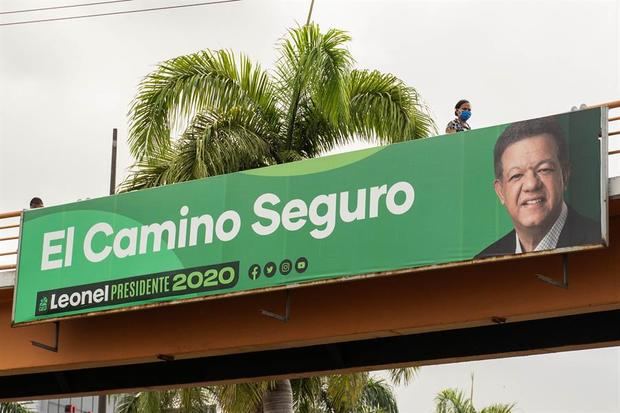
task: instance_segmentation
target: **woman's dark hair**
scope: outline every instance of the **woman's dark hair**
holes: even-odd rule
[[[470,103],[469,101],[465,99],[462,99],[458,101],[455,106],[455,116],[458,116],[457,111],[462,105],[466,103]]]
[[[508,126],[500,136],[495,144],[494,153],[494,164],[495,176],[498,180],[502,177],[503,167],[501,161],[502,155],[509,146],[524,139],[530,138],[535,136],[544,135],[550,136],[556,145],[558,159],[563,172],[563,176],[566,177],[569,170],[569,158],[568,149],[562,128],[553,116],[531,120],[516,122]]]

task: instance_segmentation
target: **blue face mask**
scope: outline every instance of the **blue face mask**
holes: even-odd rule
[[[460,114],[459,116],[460,120],[464,121],[466,122],[471,116],[471,111],[467,110],[463,110]]]

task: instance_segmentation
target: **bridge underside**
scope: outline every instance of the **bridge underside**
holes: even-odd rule
[[[381,338],[239,354],[157,362],[17,375],[0,377],[0,399],[30,399],[58,395],[105,392],[113,390],[179,386],[188,384],[251,380],[268,377],[292,377],[338,371],[366,370],[370,368],[413,364],[420,365],[452,361],[510,356],[616,345],[620,343],[620,310],[609,311],[505,324]]]
[[[0,289],[0,400],[41,398],[50,396],[191,384],[249,380],[270,377],[287,377],[415,364],[419,365],[608,346],[620,344],[620,268],[620,221],[620,198],[610,202],[610,247],[568,254],[569,288],[560,288],[541,281],[536,274],[562,280],[562,255],[552,255],[379,277],[299,288],[290,291],[291,313],[287,323],[265,316],[260,311],[280,312],[284,309],[286,292],[278,291],[85,318],[60,321],[58,353],[32,346],[31,340],[54,345],[55,326],[51,323],[11,328],[12,289]]]

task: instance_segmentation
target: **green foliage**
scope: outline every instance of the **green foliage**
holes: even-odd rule
[[[139,392],[137,393],[123,395],[117,400],[115,413],[165,413],[169,412],[182,413],[215,413],[215,407],[213,395],[211,390],[207,388],[194,387],[171,390]]]
[[[390,385],[383,380],[378,380],[371,378],[369,378],[368,382],[364,388],[356,411],[360,413],[366,412],[385,413],[398,413],[398,406]]]
[[[262,413],[266,412],[309,413],[399,413],[392,387],[386,381],[372,377],[368,372],[274,381],[268,381],[189,388],[156,392],[142,392],[124,395],[117,400],[116,413],[165,413],[169,412],[190,413],[215,413],[216,404],[223,413]],[[415,374],[416,368],[390,370],[390,376],[406,384]],[[278,406],[289,406],[292,398],[292,410]],[[490,411],[486,413],[510,413]]]
[[[376,143],[389,143],[429,136],[436,131],[434,123],[416,91],[391,74],[353,68],[354,60],[345,45],[351,40],[346,32],[335,29],[322,33],[317,24],[308,24],[289,31],[278,47],[279,57],[271,74],[241,55],[228,50],[207,50],[171,59],[162,63],[140,83],[138,93],[130,108],[129,142],[132,155],[137,159],[130,176],[121,186],[121,190],[139,189],[315,157],[340,145],[359,139]]]
[[[445,389],[438,394],[435,399],[436,405],[436,413],[477,413],[471,403],[471,400],[465,397],[462,392],[455,389]]]
[[[495,404],[488,407],[484,408],[479,412],[481,413],[512,413],[515,405],[514,403],[512,404]]]
[[[374,378],[367,372],[307,378],[291,380],[293,391],[294,409],[295,413],[397,413],[398,409],[392,387],[385,381]],[[417,368],[403,368],[388,371],[392,379],[399,378],[404,385],[415,375]],[[395,385],[400,383],[392,380]],[[405,376],[409,380],[404,380]]]
[[[6,402],[0,402],[0,413],[29,413],[34,412],[27,407],[28,403]]]
[[[391,381],[394,385],[398,386],[402,385],[406,386],[410,384],[413,380],[418,371],[418,367],[411,367],[407,368],[401,368],[387,370],[390,376]]]
[[[435,413],[478,413],[478,412],[473,405],[471,399],[465,397],[462,392],[456,389],[445,389],[438,394],[435,399]],[[513,404],[494,404],[479,411],[479,413],[512,413],[515,405]]]
[[[120,186],[122,191],[152,187],[315,157],[340,145],[359,139],[376,143],[388,143],[427,137],[436,131],[434,123],[416,91],[393,75],[353,68],[354,60],[345,45],[352,39],[346,32],[335,29],[322,33],[318,25],[308,24],[289,31],[287,37],[281,40],[278,59],[271,75],[246,57],[227,50],[207,50],[163,62],[141,82],[137,95],[130,108],[129,145],[136,160],[129,178]],[[398,409],[390,385],[363,373],[292,380],[288,381],[235,384],[196,389],[185,398],[174,391],[156,393],[146,392],[124,396],[119,403],[119,413],[162,412],[172,408],[182,408],[192,412],[210,402],[216,402],[224,413],[263,413],[265,399],[273,400],[276,392],[292,393],[294,412],[303,413],[396,413]],[[400,369],[392,373],[393,382],[407,384],[413,377],[415,369]]]
[[[262,413],[262,403],[263,395],[273,386],[273,382],[252,382],[248,383],[235,384],[215,386],[213,390],[216,399],[223,413],[235,413],[239,412],[254,413]]]

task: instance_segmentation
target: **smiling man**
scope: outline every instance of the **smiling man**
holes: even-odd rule
[[[601,243],[601,232],[599,224],[579,214],[564,203],[564,195],[570,174],[570,168],[567,145],[561,127],[550,117],[511,124],[502,134],[496,143],[494,151],[494,164],[495,172],[494,189],[500,201],[505,207],[512,220],[514,229],[478,254],[475,258],[479,258],[552,249],[578,245],[597,244]]]

